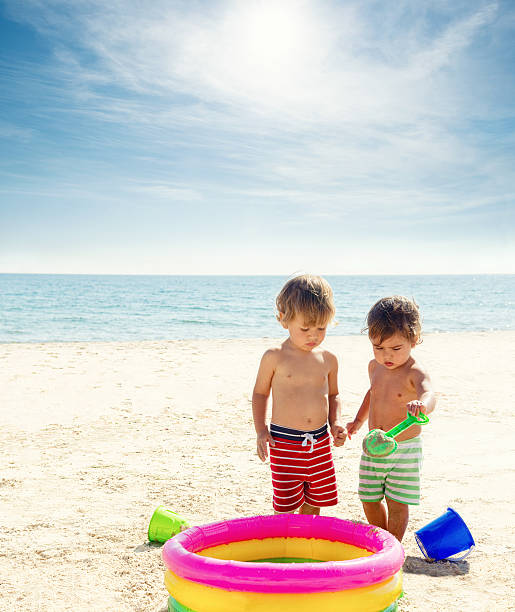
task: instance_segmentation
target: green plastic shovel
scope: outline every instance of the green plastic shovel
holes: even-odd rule
[[[395,438],[398,434],[415,424],[423,425],[429,423],[429,418],[423,412],[416,417],[410,414],[407,418],[393,428],[386,432],[380,429],[374,429],[368,432],[363,440],[362,447],[364,453],[371,457],[385,457],[391,455],[398,448],[398,444]]]

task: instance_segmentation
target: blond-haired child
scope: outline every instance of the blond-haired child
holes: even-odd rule
[[[257,452],[262,461],[266,461],[269,446],[273,489],[273,506],[276,513],[298,511],[303,514],[320,514],[320,507],[336,505],[337,501],[336,482],[328,429],[329,425],[335,446],[343,445],[346,438],[346,430],[340,423],[340,404],[337,379],[338,371],[337,358],[330,352],[319,348],[325,337],[327,327],[335,315],[332,289],[325,279],[312,275],[302,275],[290,279],[283,287],[276,299],[279,323],[289,332],[289,336],[280,346],[268,349],[262,357],[253,393],[252,403],[254,424],[257,436]],[[267,405],[270,392],[272,393],[272,408],[270,430],[266,421]]]
[[[347,424],[349,438],[356,433],[368,418],[369,429],[377,428],[387,431],[406,418],[407,413],[417,416],[420,412],[428,414],[435,409],[435,399],[430,378],[426,370],[411,354],[412,349],[420,342],[421,328],[419,309],[415,301],[396,295],[378,300],[367,314],[367,328],[374,355],[368,366],[370,386],[354,420]],[[408,525],[410,505],[420,504],[420,469],[422,460],[421,425],[414,425],[396,436],[398,448],[392,455],[381,458],[373,458],[362,453],[359,472],[359,495],[368,523],[387,529],[401,541]]]

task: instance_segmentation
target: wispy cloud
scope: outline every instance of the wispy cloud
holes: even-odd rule
[[[141,184],[129,185],[128,191],[153,197],[176,201],[176,200],[186,202],[199,201],[203,199],[202,195],[199,191],[183,187],[164,184],[156,184],[145,183]]]
[[[240,200],[245,206],[280,207],[285,218],[299,212],[295,222],[308,225],[313,219],[346,219],[345,231],[351,232],[352,221],[362,225],[363,211],[382,219],[395,214],[418,224],[503,205],[515,196],[512,130],[499,128],[495,122],[509,121],[514,91],[510,62],[499,62],[495,53],[513,33],[513,11],[505,3],[488,0],[415,2],[292,0],[155,1],[150,4],[120,0],[105,3],[98,0],[11,0],[5,3],[8,16],[38,31],[47,48],[45,64],[10,64],[8,81],[40,96],[32,112],[66,134],[72,152],[62,152],[62,163],[80,192],[79,168],[96,179],[90,188],[104,190],[110,175],[120,198],[132,196],[150,202],[190,202],[203,209]],[[47,139],[45,125],[23,126],[11,119],[0,124],[0,138],[35,141],[41,175],[58,158],[40,144]]]
[[[157,107],[165,101],[172,112],[167,119],[173,118],[178,107],[180,118],[200,121],[217,113],[235,121],[256,114],[277,128],[277,118],[286,123],[285,129],[309,129],[321,122],[346,124],[393,121],[402,125],[427,114],[448,117],[450,110],[444,77],[437,95],[430,95],[433,77],[441,77],[442,70],[459,64],[460,55],[497,16],[497,3],[470,3],[428,33],[430,15],[403,28],[409,4],[400,2],[394,12],[397,19],[388,23],[370,21],[370,13],[377,5],[300,0],[197,3],[153,2],[152,11],[142,9],[139,3],[124,2],[104,3],[94,1],[69,3],[56,1],[43,3],[27,0],[11,4],[11,10],[20,20],[28,20],[53,42],[56,63],[62,79],[75,87],[75,94],[106,100],[113,113],[113,93],[101,90],[106,84],[147,97],[156,96]],[[153,115],[154,108],[150,107],[147,113],[138,113],[142,121]]]
[[[31,140],[34,133],[32,129],[21,126],[0,120],[0,139],[4,139],[8,140],[13,139],[18,139],[26,142]]]

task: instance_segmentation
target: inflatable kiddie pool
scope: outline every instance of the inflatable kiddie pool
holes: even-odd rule
[[[377,527],[331,517],[293,514],[282,514],[229,520],[187,529],[166,542],[163,549],[163,558],[166,566],[165,583],[170,594],[168,610],[180,612],[234,612],[241,611],[264,612],[339,612],[348,611],[393,612],[402,593],[402,567],[405,552],[397,539],[388,532]]]

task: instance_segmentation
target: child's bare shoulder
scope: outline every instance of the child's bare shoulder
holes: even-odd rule
[[[281,346],[275,346],[269,348],[264,352],[262,357],[262,361],[270,361],[277,360],[281,354],[282,348]]]
[[[283,342],[283,344],[270,347],[264,353],[261,360],[263,364],[271,365],[275,365],[285,358],[288,351]]]
[[[334,370],[336,371],[338,368],[338,360],[337,356],[333,353],[329,351],[324,349],[322,352],[324,363],[328,366],[331,371]]]
[[[413,380],[421,380],[429,378],[429,375],[425,367],[418,361],[413,358],[413,360],[409,367],[408,372],[409,377]]]

